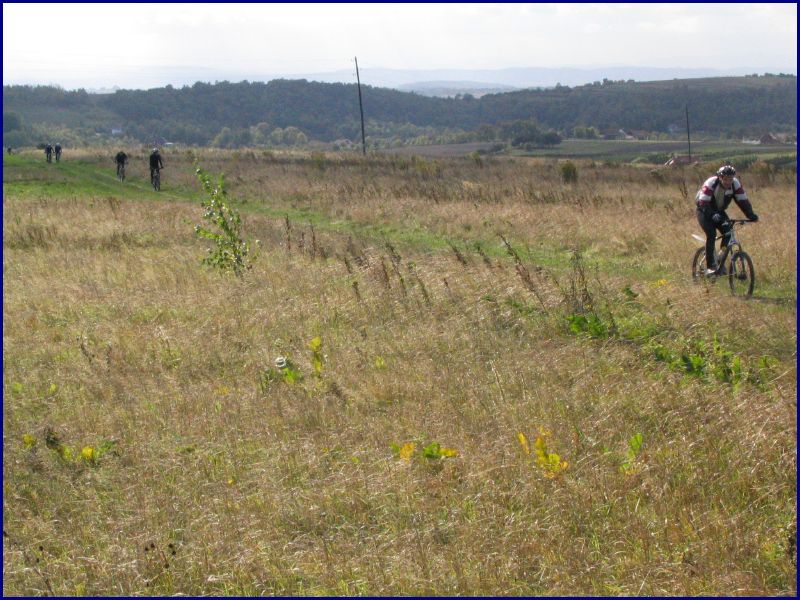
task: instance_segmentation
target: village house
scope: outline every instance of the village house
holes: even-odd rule
[[[651,136],[650,132],[643,130],[637,130],[631,129],[627,130],[627,134],[632,137],[639,140],[648,140]]]
[[[602,138],[605,140],[631,140],[635,138],[624,130],[620,128],[621,129],[608,128],[610,129],[604,129],[601,133]]]
[[[676,166],[696,164],[700,162],[700,158],[696,156],[681,155],[677,155],[669,159],[663,166]]]

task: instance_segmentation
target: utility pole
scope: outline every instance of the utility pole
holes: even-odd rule
[[[359,103],[361,123],[362,143],[362,151],[364,156],[366,156],[365,129],[364,124],[364,118],[362,98],[360,83],[360,79],[357,61],[357,57],[355,57],[356,75],[357,75],[358,89]]]
[[[691,147],[690,130],[689,123],[688,102],[685,106],[686,121],[687,131],[688,151],[689,157],[689,162],[691,165]]]

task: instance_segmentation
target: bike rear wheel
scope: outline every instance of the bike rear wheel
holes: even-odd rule
[[[155,171],[153,175],[153,179],[152,184],[155,191],[159,191],[160,189],[160,175],[159,171]]]
[[[119,180],[124,183],[125,177],[125,171],[124,167],[119,167],[117,171],[117,175]]]
[[[704,247],[699,247],[695,253],[692,262],[692,279],[695,281],[705,278],[706,264],[706,255]]]
[[[754,288],[755,280],[755,275],[752,260],[746,252],[741,251],[735,253],[732,257],[728,276],[732,295],[748,297],[751,296]]]

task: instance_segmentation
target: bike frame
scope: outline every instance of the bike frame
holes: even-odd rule
[[[729,233],[729,241],[721,255],[718,262],[718,266],[724,265],[728,257],[732,255],[732,250],[735,246],[739,251],[744,251],[736,233],[736,229],[737,225],[753,222],[749,220],[731,219],[727,221],[731,226]],[[705,244],[706,239],[696,234],[692,234],[693,238]],[[722,240],[726,234],[723,234],[715,237],[715,251],[716,249],[717,241]]]
[[[722,266],[730,255],[731,257],[734,246],[739,252],[742,248],[735,231],[735,224],[732,220],[728,243],[719,260],[719,264]],[[724,238],[724,234],[716,238],[720,239]],[[716,239],[715,241],[715,247],[716,245]]]

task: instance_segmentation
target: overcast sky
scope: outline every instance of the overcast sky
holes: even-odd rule
[[[425,69],[498,69],[512,67],[575,67],[626,66],[726,68],[745,67],[753,72],[797,72],[797,4],[299,4],[3,4],[3,84],[59,84],[69,89],[106,87],[141,88],[219,80],[258,79],[259,75],[289,75],[353,69],[353,57],[357,55],[360,68]]]

